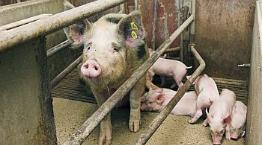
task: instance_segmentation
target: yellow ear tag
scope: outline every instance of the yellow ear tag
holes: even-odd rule
[[[131,36],[133,39],[137,39],[138,37],[135,31],[133,31],[131,32]]]
[[[138,28],[136,24],[134,23],[136,22],[131,22],[130,25],[131,25],[131,29],[134,30],[138,30]]]

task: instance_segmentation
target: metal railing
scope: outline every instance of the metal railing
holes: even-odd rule
[[[0,32],[0,53],[11,47],[15,45],[37,37],[43,35],[45,35],[70,25],[77,21],[88,17],[94,14],[108,9],[121,4],[122,3],[126,1],[127,0],[99,0],[68,10],[51,16],[47,18],[49,19],[42,19],[38,21],[22,26],[18,29],[14,29],[7,32],[5,31]]]

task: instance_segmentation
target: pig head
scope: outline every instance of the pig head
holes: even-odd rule
[[[145,33],[139,11],[134,11],[128,15],[122,14],[109,14],[104,16],[94,23],[91,23],[86,20],[72,25],[66,29],[67,36],[73,43],[73,45],[84,45],[82,66],[80,67],[81,76],[90,87],[94,95],[99,106],[103,104],[125,80],[127,80],[132,73],[148,58],[148,52],[145,43]],[[130,91],[130,110],[129,127],[130,131],[135,132],[139,131],[140,115],[140,97],[144,94],[145,88],[145,77],[142,77]],[[112,132],[110,113],[103,120],[100,124],[100,128],[99,145],[106,144],[111,144]]]

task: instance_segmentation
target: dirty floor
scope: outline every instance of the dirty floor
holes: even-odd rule
[[[151,138],[146,145],[212,145],[209,130],[201,125],[201,120],[198,124],[192,125],[188,123],[189,117],[181,116],[177,116],[169,115],[168,117],[157,131]],[[54,98],[53,101],[55,119],[57,135],[58,140],[58,144],[62,144],[69,135],[72,132],[78,128],[97,108],[95,104],[87,103],[65,99],[59,98]],[[128,109],[115,109],[112,114],[113,134],[113,138],[112,145],[134,145],[139,136],[142,132],[146,130],[149,124],[158,113],[144,112],[142,114],[142,123],[140,131],[137,133],[133,133],[129,132],[128,127]],[[97,127],[82,145],[96,145],[97,143],[98,131]],[[244,145],[244,140],[243,138],[237,141],[230,141],[224,140],[222,145]]]

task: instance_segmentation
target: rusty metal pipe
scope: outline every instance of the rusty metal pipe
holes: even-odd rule
[[[204,61],[195,49],[193,44],[192,46],[191,44],[191,50],[193,54],[200,64],[199,66],[192,75],[186,82],[178,91],[174,97],[172,99],[163,109],[157,117],[153,120],[149,126],[149,128],[146,132],[141,135],[136,144],[137,145],[142,145],[146,144],[146,143],[159,127],[162,123],[167,117],[170,113],[174,107],[182,97],[185,93],[190,87],[194,81],[201,73],[204,69],[205,67],[205,63]]]
[[[70,46],[72,43],[69,41],[71,40],[67,40],[63,42],[47,50],[47,57],[50,57],[59,51],[66,47]]]
[[[82,143],[90,134],[94,129],[111,110],[115,107],[118,102],[124,98],[124,97],[136,83],[142,76],[144,76],[147,71],[153,64],[165,51],[179,35],[183,30],[189,26],[189,25],[193,20],[193,16],[190,16],[168,39],[164,41],[158,49],[133,73],[128,80],[127,80],[113,93],[111,97],[106,100],[97,110],[97,111],[93,113],[91,117],[90,117],[82,124],[78,130],[71,135],[70,136],[63,144],[64,145],[78,145]]]
[[[0,32],[0,53],[1,53],[11,47],[19,43],[21,43],[39,36],[48,34],[53,32],[62,28],[70,25],[77,21],[81,20],[90,16],[94,14],[108,9],[118,5],[126,1],[127,0],[99,0],[92,2],[72,9],[59,13],[56,14],[47,18],[22,26],[16,29],[13,29],[9,31],[4,31]]]
[[[55,87],[61,80],[75,68],[76,68],[79,63],[81,63],[82,57],[81,55],[80,57],[79,57],[65,69],[52,80],[50,84],[51,88],[51,89]]]

